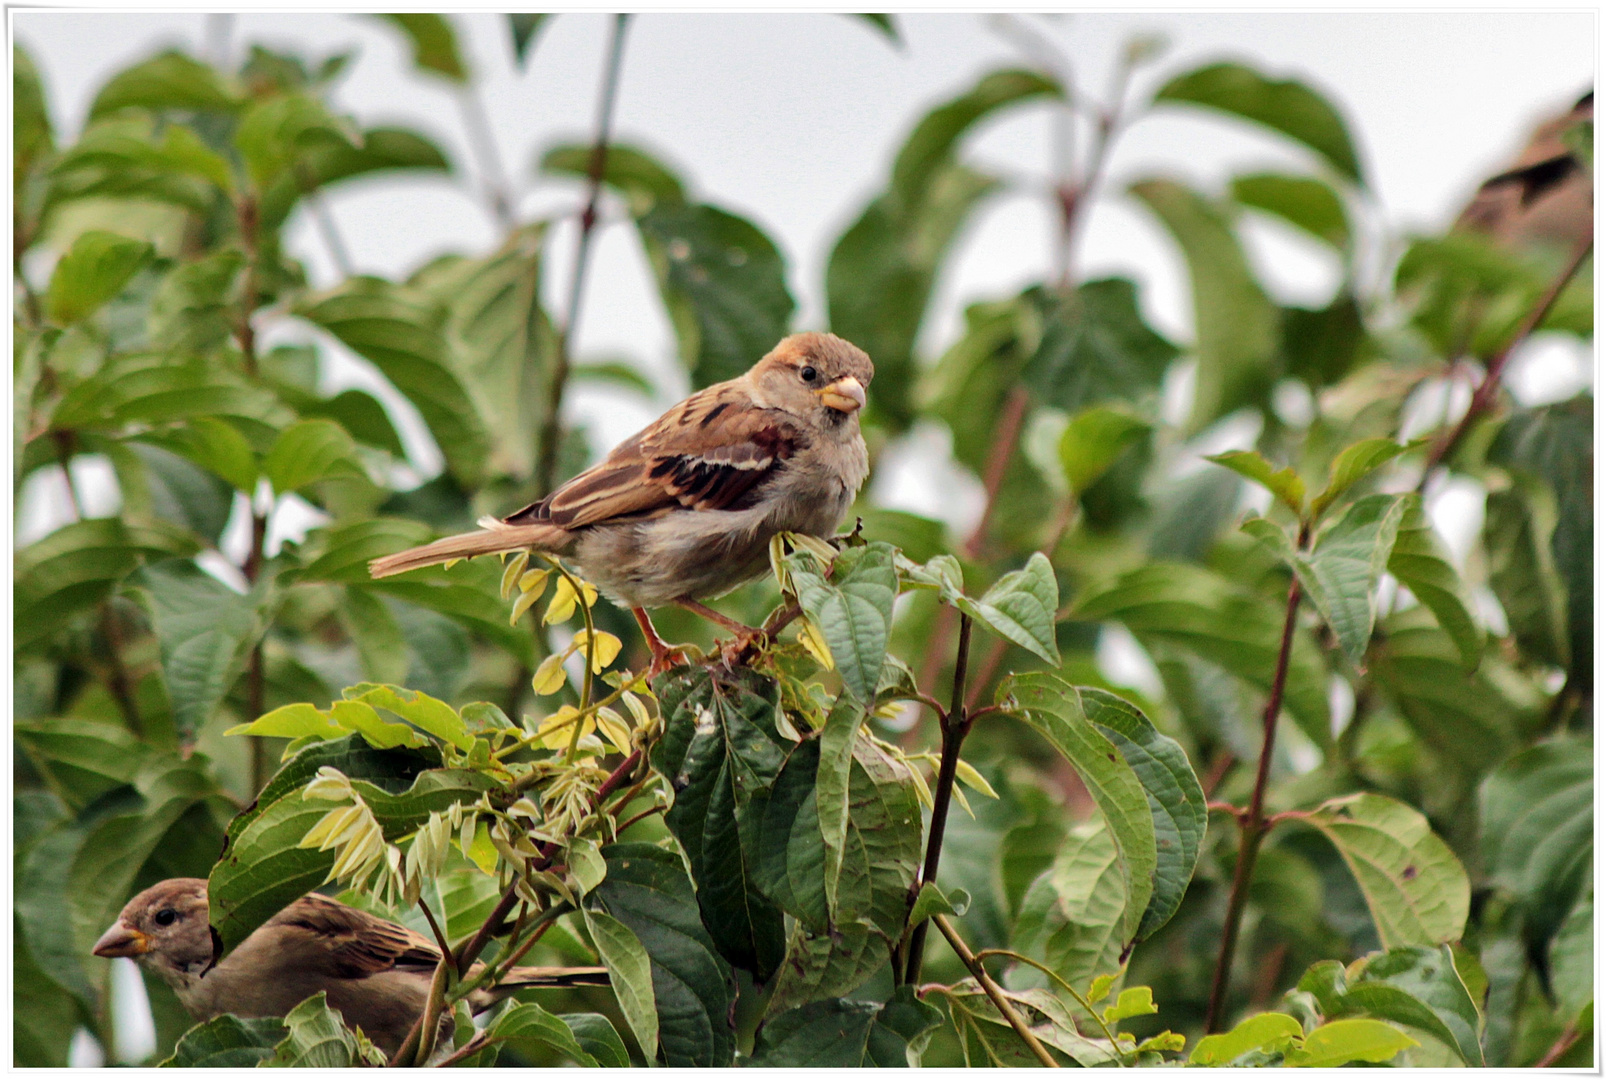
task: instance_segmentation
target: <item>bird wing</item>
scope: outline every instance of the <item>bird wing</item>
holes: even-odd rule
[[[756,488],[808,442],[804,431],[780,411],[756,407],[745,393],[722,383],[690,396],[634,437],[619,445],[606,459],[562,485],[551,496],[504,519],[509,525],[551,523],[570,530],[614,519],[651,516],[678,508],[709,510],[745,508]]]
[[[440,959],[438,947],[420,935],[402,926],[314,893],[306,895],[285,908],[264,925],[291,932],[299,931],[311,935],[314,954],[327,961],[327,974],[346,979],[362,978],[392,970],[433,971]]]

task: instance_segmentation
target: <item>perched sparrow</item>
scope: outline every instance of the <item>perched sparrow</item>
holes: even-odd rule
[[[376,578],[472,555],[532,549],[570,557],[589,581],[637,616],[660,671],[669,651],[654,631],[644,609],[676,602],[741,633],[753,633],[696,602],[723,593],[765,571],[770,538],[783,530],[827,538],[835,532],[868,472],[868,457],[857,418],[875,369],[864,351],[829,333],[800,333],[785,339],[743,376],[699,390],[544,499],[501,520],[481,519],[481,529],[372,561],[370,571]]]
[[[280,1017],[316,992],[326,991],[328,1004],[390,1055],[398,1049],[423,1010],[440,953],[437,945],[404,927],[314,893],[298,899],[261,926],[215,966],[205,879],[175,878],[158,883],[135,896],[93,947],[95,956],[132,958],[171,985],[186,1010],[199,1021],[229,1012],[241,1017]],[[606,968],[514,967],[495,989],[476,991],[468,1000],[476,1012],[521,988],[607,984]]]

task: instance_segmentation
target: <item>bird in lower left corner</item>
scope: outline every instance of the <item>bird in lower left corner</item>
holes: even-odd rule
[[[282,1017],[306,998],[325,991],[327,1003],[389,1056],[395,1054],[422,1013],[441,954],[435,943],[402,926],[313,892],[299,898],[263,924],[223,959],[216,962],[205,879],[175,878],[157,883],[133,897],[92,949],[97,957],[129,957],[172,987],[184,1008],[199,1022],[230,1012],[242,1018]],[[607,985],[607,969],[600,967],[514,967],[495,987],[476,991],[467,999],[476,1013],[522,988]]]

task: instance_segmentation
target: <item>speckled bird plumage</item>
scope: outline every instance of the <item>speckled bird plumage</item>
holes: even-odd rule
[[[840,524],[868,473],[868,458],[857,416],[875,369],[864,351],[827,333],[801,333],[786,338],[744,375],[693,394],[546,498],[500,520],[482,519],[482,529],[373,561],[370,572],[379,577],[463,557],[530,548],[568,557],[609,598],[634,609],[720,595],[765,571],[770,538],[783,530],[828,538]]]

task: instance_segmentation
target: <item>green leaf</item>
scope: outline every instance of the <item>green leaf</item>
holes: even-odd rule
[[[681,181],[671,170],[641,149],[625,144],[610,144],[602,173],[603,181],[626,198],[635,217],[645,216],[655,205],[678,206],[686,203],[686,194]],[[540,167],[544,173],[587,179],[590,173],[592,152],[591,145],[567,144],[549,149],[541,158]]]
[[[1116,847],[1126,885],[1125,907],[1116,926],[1119,934],[1117,949],[1134,940],[1152,895],[1157,864],[1156,833],[1147,793],[1131,765],[1122,757],[1114,744],[1090,721],[1080,690],[1047,673],[1018,676],[1008,680],[999,688],[999,700],[1046,739],[1076,769],[1104,817]],[[1114,708],[1108,701],[1100,701],[1099,706]]]
[[[88,118],[93,121],[119,109],[134,107],[156,110],[169,109],[230,112],[238,107],[240,100],[218,72],[212,68],[179,52],[170,50],[143,61],[113,76],[99,91],[89,109]]]
[[[1531,494],[1515,487],[1504,491],[1491,491],[1487,494],[1482,544],[1489,563],[1488,584],[1502,608],[1519,653],[1525,658],[1562,668],[1566,665],[1565,630],[1566,588],[1551,566],[1550,545],[1543,543],[1543,523]]]
[[[1311,501],[1311,518],[1319,521],[1326,509],[1350,488],[1380,467],[1411,448],[1411,444],[1400,444],[1389,438],[1371,438],[1359,441],[1347,447],[1334,458],[1329,470],[1329,481],[1325,489]]]
[[[175,363],[172,358],[152,353],[114,357],[97,373],[65,394],[52,417],[52,426],[61,429],[118,431],[129,425],[151,426],[198,416],[227,416],[268,423],[288,415],[270,391],[248,383],[236,372],[199,358]]]
[[[1079,619],[1120,621],[1142,641],[1175,645],[1219,666],[1256,687],[1268,691],[1276,664],[1284,618],[1283,605],[1243,590],[1212,571],[1189,565],[1155,562],[1123,574],[1108,585],[1089,589],[1079,600],[1072,616]],[[1284,706],[1307,736],[1321,746],[1331,745],[1326,670],[1317,647],[1306,632],[1296,632],[1284,696]]]
[[[807,1068],[918,1067],[923,1050],[942,1020],[940,1011],[918,998],[913,987],[902,986],[884,1003],[836,998],[813,1002],[773,1017],[759,1029],[748,1067]]]
[[[887,190],[875,198],[833,247],[827,267],[826,284],[831,328],[875,357],[878,378],[873,408],[903,426],[913,418],[916,370],[913,351],[936,278],[962,226],[983,197],[997,188],[997,180],[958,163],[958,144],[975,126],[1010,106],[1060,94],[1058,86],[1038,73],[1005,69],[984,75],[971,89],[931,111],[916,126],[898,153]]]
[[[1551,983],[1560,1010],[1567,1014],[1576,1015],[1593,1001],[1595,972],[1593,943],[1594,909],[1593,892],[1582,897],[1562,925],[1551,943],[1548,955]],[[1475,991],[1474,998],[1482,999]]]
[[[456,711],[444,702],[419,692],[395,686],[360,683],[344,691],[346,701],[361,703],[390,711],[430,735],[466,752],[474,746],[474,740]]]
[[[1284,1065],[1300,1067],[1334,1067],[1355,1062],[1387,1062],[1400,1051],[1420,1044],[1383,1021],[1367,1019],[1342,1019],[1324,1024],[1306,1036],[1302,1047],[1290,1051],[1284,1059]]]
[[[49,978],[34,960],[21,931],[20,922],[14,917],[12,984],[14,1015],[27,1018],[26,1023],[15,1023],[13,1030],[13,1064],[25,1068],[43,1067],[66,1068],[73,1035],[82,1023],[82,1013],[73,996]]]
[[[248,494],[254,493],[258,474],[258,465],[250,444],[234,425],[219,417],[199,416],[191,419],[181,427],[158,433],[143,433],[138,439],[184,458],[228,482],[234,489]]]
[[[411,46],[413,63],[418,70],[436,73],[455,83],[466,84],[469,80],[468,70],[462,58],[452,26],[445,16],[438,13],[378,13],[371,17],[390,23],[405,35]]]
[[[282,431],[263,460],[262,469],[278,496],[294,492],[335,475],[351,475],[366,476],[356,458],[356,444],[340,424],[328,419],[301,420]]]
[[[509,28],[515,63],[522,69],[530,50],[539,37],[546,24],[554,15],[545,13],[509,13],[505,16]]]
[[[1330,185],[1313,177],[1266,173],[1234,177],[1231,183],[1231,194],[1238,203],[1276,216],[1318,240],[1342,252],[1347,248],[1350,240],[1348,220],[1342,200]]]
[[[1155,94],[1154,101],[1193,104],[1246,119],[1277,131],[1317,152],[1342,175],[1358,184],[1363,184],[1359,162],[1342,117],[1328,101],[1301,82],[1273,80],[1250,68],[1236,63],[1216,63],[1173,78]]]
[[[14,198],[16,206],[22,206],[21,188],[28,175],[36,165],[46,160],[54,150],[53,132],[42,83],[36,66],[27,50],[19,43],[13,43],[13,118]]]
[[[1136,933],[1136,940],[1146,940],[1176,913],[1191,880],[1201,851],[1208,818],[1204,793],[1182,746],[1157,730],[1139,709],[1115,695],[1091,687],[1075,688],[1087,718],[1115,745],[1135,773],[1147,796],[1157,842],[1154,888]]]
[[[1161,221],[1181,249],[1188,266],[1191,285],[1198,366],[1193,408],[1187,430],[1193,433],[1242,406],[1260,403],[1275,381],[1279,338],[1278,311],[1259,285],[1223,211],[1198,194],[1171,180],[1155,179],[1133,184],[1130,189]]]
[[[353,132],[337,119],[335,128],[345,136],[339,139],[304,140],[296,148],[294,169],[280,172],[261,195],[260,216],[263,227],[277,228],[282,225],[299,201],[309,193],[350,178],[402,170],[450,173],[450,163],[437,145],[413,130],[383,127]]]
[[[73,522],[16,553],[13,565],[14,648],[20,651],[46,640],[77,613],[92,607],[111,594],[116,584],[147,560],[194,553],[199,545],[188,532],[163,523],[130,524],[114,517]]]
[[[1146,986],[1124,988],[1119,994],[1116,1002],[1103,1010],[1102,1017],[1106,1023],[1113,1025],[1123,1020],[1138,1016],[1149,1015],[1157,1012],[1158,1008],[1153,1001],[1151,988]]]
[[[1457,970],[1450,946],[1442,945],[1437,948],[1418,946],[1392,949],[1368,959],[1356,978],[1352,978],[1342,999],[1343,1009],[1364,1011],[1368,1015],[1424,1030],[1455,1051],[1467,1066],[1482,1067],[1485,1063],[1479,1040],[1480,1020],[1477,1006]]]
[[[515,1004],[488,1026],[488,1034],[493,1038],[502,1039],[525,1055],[539,1054],[543,1048],[549,1048],[579,1067],[598,1067],[600,1062],[583,1048],[563,1018],[556,1016],[531,1001]],[[599,951],[603,940],[607,940],[612,950],[615,937],[627,933],[617,921],[604,914],[592,912],[589,917],[605,927],[599,936],[594,929],[593,936],[599,938]],[[646,959],[643,954],[640,958],[641,975],[646,978]]]
[[[1125,939],[1122,922],[1131,906],[1118,847],[1111,832],[1103,822],[1089,822],[1072,829],[1060,846],[1051,866],[1032,883],[1022,900],[1013,938],[1013,947],[1040,960],[1073,985],[1085,984],[1098,974],[1118,970]]]
[[[415,520],[392,517],[377,517],[369,520],[331,527],[309,535],[308,546],[312,546],[315,539],[321,542],[322,550],[298,576],[298,580],[367,584],[370,580],[367,565],[372,559],[424,543],[432,538],[428,526]]]
[[[1478,795],[1484,866],[1491,882],[1517,896],[1529,942],[1539,946],[1557,931],[1589,881],[1593,855],[1593,787],[1592,748],[1587,742],[1563,739],[1534,745],[1501,764],[1484,782]]]
[[[893,15],[884,13],[846,13],[851,18],[862,21],[875,29],[895,45],[902,45],[902,39]]]
[[[953,889],[950,894],[945,894],[934,882],[924,882],[909,915],[909,925],[915,926],[934,915],[962,916],[968,908],[970,899],[969,894],[963,889]]]
[[[1419,496],[1413,494],[1403,497],[1404,510],[1386,568],[1433,613],[1440,626],[1455,644],[1466,671],[1478,668],[1483,650],[1483,632],[1474,619],[1472,598],[1452,563],[1447,549],[1423,510]]]
[[[275,1049],[289,1034],[284,1022],[275,1017],[245,1019],[226,1013],[190,1028],[178,1042],[171,1056],[161,1062],[159,1068],[249,1068],[274,1055]]]
[[[200,731],[243,670],[246,654],[262,632],[272,580],[267,578],[251,595],[238,594],[189,560],[157,563],[143,569],[132,581],[144,594],[160,648],[163,673],[171,705],[174,726],[186,741]]]
[[[787,287],[785,261],[779,249],[760,229],[746,219],[710,205],[659,203],[636,221],[676,333],[681,361],[690,373],[694,387],[701,387],[741,375],[786,335],[795,303]]]
[[[1227,1066],[1248,1053],[1283,1054],[1304,1037],[1302,1025],[1294,1017],[1281,1013],[1270,1012],[1253,1015],[1238,1023],[1230,1032],[1206,1036],[1196,1045],[1189,1058],[1189,1064],[1200,1066]]]
[[[628,974],[636,994],[656,1008],[656,1041],[632,1020],[632,1026],[644,1048],[659,1046],[664,1063],[671,1067],[718,1067],[730,1064],[736,1047],[731,1018],[735,992],[731,969],[720,957],[701,923],[694,891],[677,854],[646,844],[612,844],[602,850],[608,862],[608,877],[590,897],[634,935],[651,962],[650,998],[633,968]]]
[[[998,635],[1058,667],[1060,661],[1055,630],[1055,620],[1059,601],[1057,581],[1048,558],[1040,552],[1033,552],[1024,568],[1006,573],[976,602],[960,594],[952,600],[961,611]]]
[[[283,1018],[288,1034],[274,1049],[272,1057],[262,1062],[260,1067],[315,1068],[342,1068],[363,1065],[384,1064],[383,1055],[376,1056],[373,1047],[347,1028],[340,1013],[328,1006],[325,992],[321,991],[299,1004]]]
[[[974,980],[969,978],[939,991],[945,999],[960,1036],[966,1063],[980,1066],[1037,1067],[1041,1064]],[[1081,1067],[1110,1067],[1122,1064],[1107,1041],[1088,1039],[1080,1035],[1071,1012],[1063,1003],[1044,990],[1003,991],[1003,995],[1040,1042]]]
[[[64,326],[75,323],[91,315],[120,292],[130,279],[153,255],[152,245],[144,241],[101,230],[89,230],[79,235],[57,264],[52,274],[46,300],[46,311],[51,320]]]
[[[751,670],[725,681],[703,668],[684,667],[660,677],[654,684],[665,732],[651,753],[652,764],[670,783],[676,798],[663,819],[685,852],[695,882],[702,923],[727,961],[752,972],[759,981],[769,981],[785,950],[782,913],[756,889],[753,878],[763,803],[754,808],[752,800],[772,787],[791,746],[776,731],[780,688]]]
[[[473,483],[483,472],[488,445],[484,424],[461,380],[451,368],[447,346],[440,333],[438,314],[411,291],[374,278],[359,277],[301,303],[295,312],[327,331],[372,363],[416,406],[443,453],[452,474],[462,482]]]
[[[613,1025],[606,1017],[596,1013],[565,1013],[560,1018],[570,1029],[579,1045],[598,1062],[601,1067],[614,1068],[629,1068],[632,1064],[623,1042]]]
[[[1347,287],[1342,287],[1326,307],[1314,309],[1288,305],[1281,309],[1281,350],[1288,375],[1301,380],[1313,391],[1338,383],[1371,356],[1370,340],[1357,299]]]
[[[123,727],[108,723],[67,717],[20,721],[13,724],[13,738],[31,766],[72,811],[80,811],[111,790],[129,783],[153,751]]]
[[[1043,403],[1075,413],[1107,399],[1139,401],[1156,392],[1168,366],[1179,354],[1178,347],[1148,326],[1141,313],[1136,284],[1122,277],[1083,282],[1073,293],[1065,294],[1056,290],[1030,289],[1023,296],[1042,317],[1041,338],[1020,376]]]
[[[1073,496],[1079,496],[1091,484],[1102,476],[1127,447],[1141,438],[1150,429],[1148,424],[1126,413],[1103,407],[1091,407],[1074,416],[1067,425],[1059,441],[1058,455],[1069,488]]]
[[[258,191],[265,191],[292,169],[306,151],[319,147],[351,145],[360,137],[349,124],[334,117],[317,98],[307,94],[294,93],[259,99],[246,108],[234,133],[234,139],[249,176]]]
[[[1405,510],[1405,499],[1395,495],[1373,495],[1357,500],[1343,517],[1320,532],[1309,555],[1297,554],[1293,563],[1308,596],[1331,628],[1347,658],[1359,668],[1363,664],[1377,614],[1376,589],[1385,565],[1389,562]]]
[[[1435,945],[1462,937],[1471,896],[1467,874],[1449,847],[1433,833],[1426,818],[1410,806],[1379,794],[1362,793],[1329,800],[1300,820],[1320,830],[1340,852],[1362,892],[1383,946]]]
[[[1255,451],[1231,451],[1206,457],[1206,459],[1221,465],[1258,484],[1269,491],[1302,520],[1305,514],[1305,484],[1292,467],[1275,470],[1271,463]]]
[[[898,588],[893,562],[894,548],[883,542],[874,542],[863,547],[849,548],[838,554],[828,579],[819,573],[811,556],[801,552],[789,556],[786,563],[804,612],[823,636],[846,688],[862,702],[871,702],[880,678],[892,620],[892,608]]]
[[[823,863],[823,880],[827,911],[833,920],[842,916],[844,909],[840,893],[842,869],[846,860],[851,800],[853,754],[865,716],[865,705],[856,702],[850,694],[839,695],[827,716],[819,738],[820,761],[816,777],[816,805],[824,854]]]

